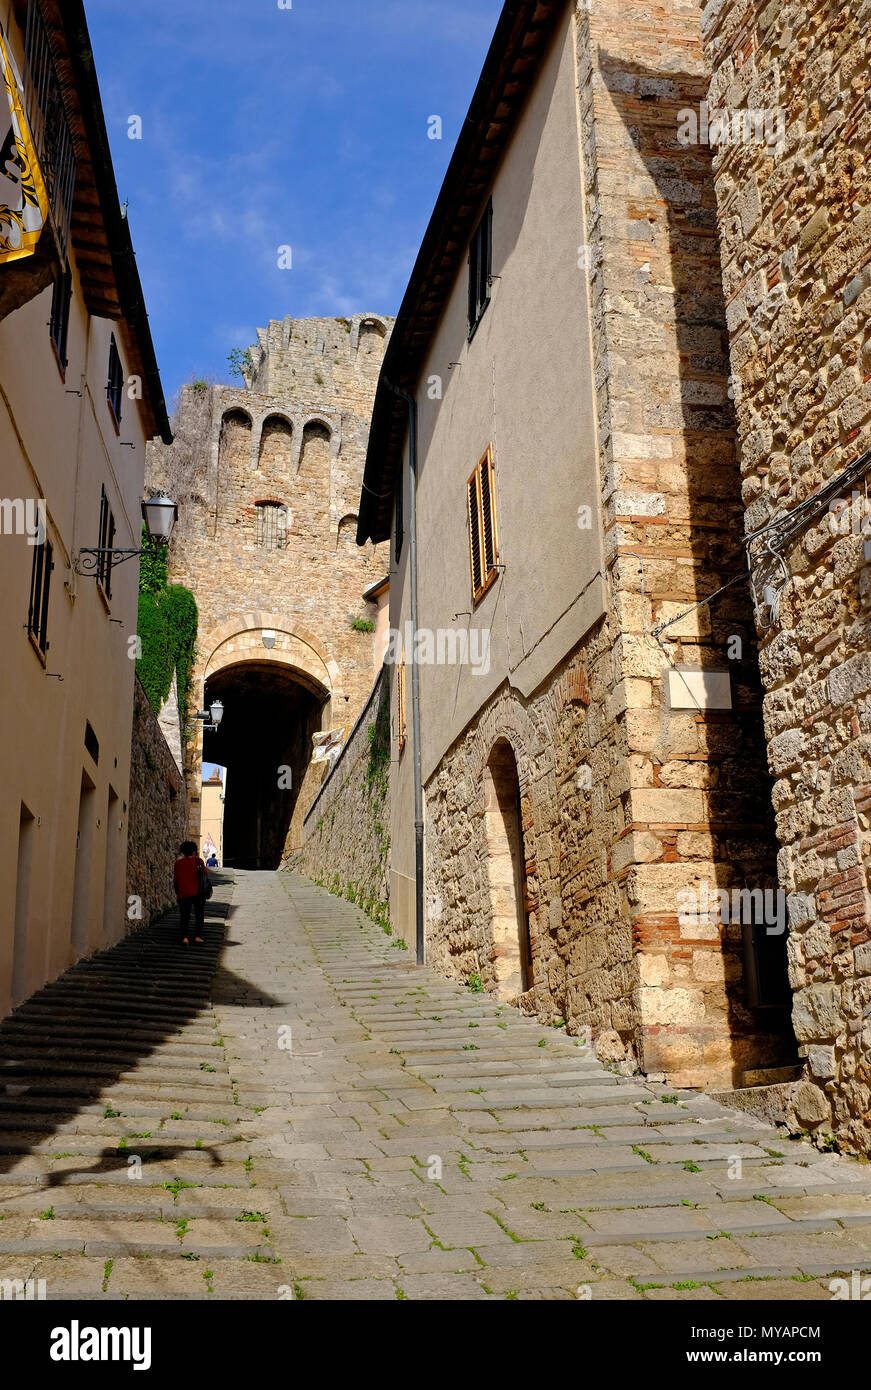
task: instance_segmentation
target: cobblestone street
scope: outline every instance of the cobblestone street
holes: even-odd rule
[[[356,909],[295,875],[241,872],[224,876],[209,907],[206,946],[181,949],[173,917],[76,967],[23,1006],[0,1030],[0,1279],[45,1279],[48,1299],[462,1299],[830,1300],[829,1278],[871,1268],[871,1166],[818,1151],[709,1098],[611,1074],[578,1042],[423,969]]]

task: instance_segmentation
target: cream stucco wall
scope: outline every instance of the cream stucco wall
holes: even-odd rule
[[[489,671],[451,664],[420,665],[423,781],[427,782],[449,747],[507,678],[525,697],[534,692],[605,611],[588,281],[579,263],[579,247],[585,243],[572,17],[569,7],[493,183],[493,297],[470,343],[468,336],[468,272],[464,259],[418,384],[419,442],[418,533],[419,629],[482,631],[489,639]],[[490,445],[494,450],[500,576],[476,608],[472,603],[466,499],[467,478]],[[409,939],[414,927],[413,767],[410,741],[402,755],[394,748],[391,915],[395,928]],[[404,487],[406,536],[400,561],[391,573],[391,625],[404,633],[408,617],[408,486]],[[591,508],[591,527],[578,528],[578,507]],[[433,378],[443,383],[443,399],[430,399]],[[411,667],[407,675],[409,735],[411,723]]]
[[[210,837],[215,846],[219,863],[223,864],[224,783],[211,781],[202,783],[200,838],[199,850],[203,850],[207,837]]]
[[[26,632],[33,552],[24,535],[0,534],[4,677],[0,691],[0,885],[0,1015],[82,955],[118,939],[127,928],[124,894],[134,668],[127,645],[136,632],[138,563],[132,559],[113,572],[111,605],[104,604],[94,580],[74,574],[71,561],[78,548],[97,546],[101,487],[105,486],[116,521],[116,547],[138,547],[145,443],[137,405],[124,396],[120,432],[116,430],[106,395],[110,338],[114,330],[127,377],[124,328],[88,316],[71,250],[73,285],[65,379],[61,374],[47,328],[52,296],[51,288],[0,322],[0,496],[47,501],[48,536],[55,550],[48,621],[49,648],[45,665]],[[22,814],[30,815],[30,871],[19,874],[19,828]],[[92,789],[83,826],[78,887],[76,869],[80,790],[84,780]],[[99,739],[99,761],[95,763],[83,743],[88,720]],[[72,925],[74,895],[77,904],[75,940]]]

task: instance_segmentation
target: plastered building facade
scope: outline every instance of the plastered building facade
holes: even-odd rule
[[[171,438],[127,221],[119,204],[82,5],[32,1],[3,6],[0,36],[18,71],[35,160],[49,192],[46,220],[32,255],[6,259],[14,220],[0,216],[0,570],[3,671],[0,694],[0,1017],[80,959],[117,941],[143,919],[125,898],[125,874],[135,782],[131,792],[131,735],[134,707],[137,560],[95,568],[95,551],[139,547],[146,439],[158,434]],[[6,149],[1,203],[8,197],[16,151]]]
[[[774,891],[775,846],[750,605],[738,585],[713,606],[694,606],[740,572],[742,516],[710,152],[680,144],[678,113],[708,90],[697,11],[691,6],[626,5],[603,1],[590,8],[558,3],[506,7],[390,342],[385,371],[417,400],[418,629],[487,633],[489,666],[418,663],[425,828],[425,950],[427,958],[460,979],[479,974],[487,989],[579,1034],[589,1027],[600,1056],[680,1084],[733,1087],[795,1075],[783,936],[769,939],[761,920],[712,923],[697,889]],[[358,539],[392,536],[391,625],[402,632],[411,617],[409,544],[410,436],[406,404],[382,387],[376,401]],[[413,746],[409,700],[414,654],[404,651],[405,680],[394,671],[391,912],[394,928],[415,940]],[[491,581],[479,596],[470,574],[470,476],[489,451],[496,531]],[[469,277],[489,217],[491,232],[486,295]],[[472,323],[475,298],[487,305]]]

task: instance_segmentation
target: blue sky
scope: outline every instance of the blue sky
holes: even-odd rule
[[[344,315],[368,311],[395,314],[501,10],[501,0],[293,0],[292,10],[278,9],[278,0],[151,0],[142,4],[89,0],[86,6],[121,200],[129,199],[129,217],[167,401],[194,375],[228,381],[227,352],[248,345],[270,318]],[[427,120],[435,114],[443,119],[443,140],[427,138]],[[281,246],[292,246],[293,269],[277,267]],[[127,137],[131,115],[142,118],[142,140]]]

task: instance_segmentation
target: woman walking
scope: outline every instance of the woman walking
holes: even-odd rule
[[[180,846],[179,856],[174,866],[174,884],[180,912],[180,931],[182,944],[187,946],[189,942],[189,929],[191,910],[193,909],[195,925],[195,941],[201,944],[203,940],[205,902],[208,894],[209,880],[205,862],[199,857],[197,844],[188,840]]]

